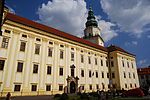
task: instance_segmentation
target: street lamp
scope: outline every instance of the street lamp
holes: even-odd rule
[[[2,30],[1,32],[2,24],[3,16],[4,6],[5,0],[0,0],[0,36],[2,36]]]

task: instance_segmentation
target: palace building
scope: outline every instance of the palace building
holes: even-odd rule
[[[60,93],[93,92],[91,91],[103,90],[105,91],[113,89],[124,89],[126,90],[134,88],[139,87],[139,82],[137,72],[135,55],[132,54],[115,45],[111,45],[108,47],[104,47],[104,42],[101,36],[101,31],[95,18],[92,8],[90,8],[88,14],[86,25],[84,32],[84,37],[82,38],[77,37],[61,31],[38,23],[8,12],[4,12],[4,19],[2,29],[2,36],[0,36],[0,96],[5,96],[9,91],[13,96],[30,95],[48,95]]]

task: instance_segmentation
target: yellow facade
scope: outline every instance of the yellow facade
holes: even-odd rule
[[[136,60],[134,56],[123,52],[115,51],[109,53],[100,49],[80,43],[77,41],[73,41],[69,39],[54,35],[55,34],[51,33],[30,27],[8,20],[6,20],[2,28],[3,34],[0,38],[0,60],[3,60],[5,63],[3,69],[4,70],[0,70],[0,96],[6,96],[7,92],[11,92],[12,96],[29,95],[49,95],[53,94],[62,93],[65,91],[65,87],[68,86],[66,78],[71,75],[71,67],[69,66],[75,65],[74,72],[74,76],[79,78],[78,82],[78,86],[76,92],[79,91],[81,86],[84,86],[84,89],[80,92],[88,92],[97,91],[97,89],[106,91],[110,89],[111,85],[116,89],[123,89],[121,88],[128,89],[139,87],[138,78],[136,68]],[[4,37],[8,37],[8,47],[6,48],[2,47]],[[23,63],[23,68],[21,72],[18,72],[18,62]],[[26,46],[25,47],[25,51],[20,51],[21,42],[25,42]],[[38,43],[40,49],[39,54],[35,54],[35,47]],[[34,64],[38,66],[37,73],[33,73]],[[52,57],[48,56],[49,48],[53,49],[52,50]],[[47,74],[47,69],[49,65],[51,68],[51,74]],[[113,71],[115,75],[114,79],[111,76],[107,77],[107,73],[111,75]],[[18,84],[20,87],[19,91],[15,91],[15,86],[16,88]],[[63,59],[60,58],[60,51],[63,51]],[[63,75],[60,75],[60,68],[64,69],[63,70]],[[50,86],[50,90],[46,91],[46,86]],[[81,76],[81,70],[85,71],[84,72],[84,76]],[[36,84],[36,91],[32,91],[32,87],[33,89]],[[63,90],[59,90],[59,86],[63,86]],[[70,57],[73,52],[74,57],[72,58]],[[91,71],[91,77],[89,77],[89,71]],[[124,78],[124,72],[126,72],[126,78]],[[81,60],[81,56],[83,56],[83,63]],[[122,61],[124,61],[124,68],[122,65]],[[113,62],[113,66],[108,66],[111,65],[111,61]],[[128,74],[129,72],[131,74],[130,79]],[[127,62],[129,62],[129,67],[127,66]],[[98,73],[98,77],[96,77],[96,72]],[[133,73],[136,74],[133,79]],[[105,63],[110,62],[108,65]],[[89,58],[90,60],[91,63],[89,63]],[[112,81],[109,79],[112,78]],[[127,87],[124,85],[127,84]],[[92,86],[92,89],[89,87]]]

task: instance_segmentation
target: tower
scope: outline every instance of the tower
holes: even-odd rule
[[[100,29],[98,26],[98,24],[95,17],[91,6],[88,13],[87,21],[85,25],[86,25],[86,27],[84,31],[84,37],[83,38],[91,42],[99,45],[104,46],[104,42],[101,36],[99,35],[101,34]]]

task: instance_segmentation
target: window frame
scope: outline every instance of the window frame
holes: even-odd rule
[[[52,72],[52,67],[48,65],[47,68],[47,75],[51,75],[52,74],[51,70]]]
[[[63,76],[63,68],[61,66],[59,69],[59,76]]]
[[[18,62],[17,65],[17,72],[23,72],[23,64],[25,63],[21,62]]]
[[[9,37],[4,36],[2,40],[1,47],[2,48],[7,49],[9,44]]]
[[[38,55],[40,54],[40,49],[41,45],[39,44],[35,44],[35,54]]]
[[[39,65],[37,64],[33,64],[33,74],[38,74],[38,69]]]
[[[20,44],[20,50],[21,52],[25,52],[26,46],[26,42],[25,41],[21,41]]]
[[[0,60],[0,71],[3,71],[4,69],[5,64],[5,60],[1,59]]]
[[[14,92],[20,92],[21,88],[21,84],[15,84],[14,87]]]

